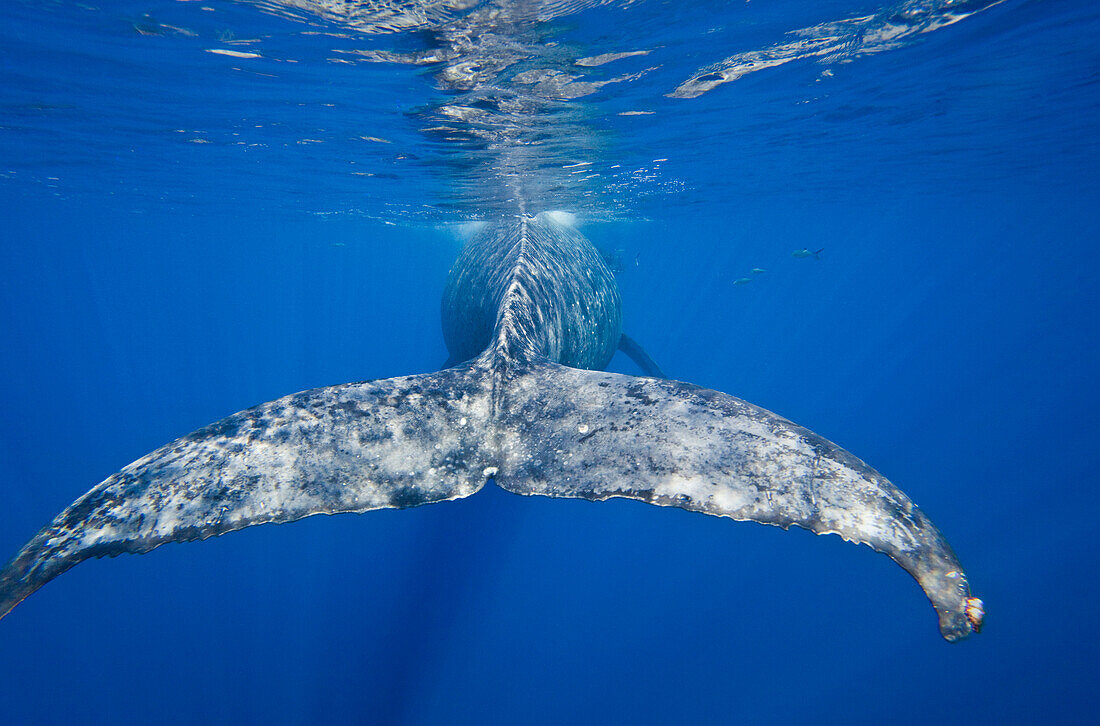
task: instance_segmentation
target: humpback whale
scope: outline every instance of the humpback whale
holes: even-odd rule
[[[984,612],[950,546],[925,514],[883,476],[835,444],[773,413],[723,393],[658,377],[639,377],[601,372],[620,346],[649,372],[660,372],[635,342],[622,335],[621,302],[615,277],[593,245],[574,228],[542,214],[492,223],[467,242],[450,271],[442,302],[442,329],[454,366],[434,373],[346,384],[305,391],[256,406],[188,434],[130,464],[79,498],[28,542],[0,574],[0,618],[48,581],[88,558],[147,552],[165,543],[199,540],[255,525],[288,522],[313,515],[409,507],[470,496],[490,482],[516,494],[601,500],[620,497],[746,521],[832,533],[887,554],[917,580],[937,612],[942,637],[955,642],[980,628]]]

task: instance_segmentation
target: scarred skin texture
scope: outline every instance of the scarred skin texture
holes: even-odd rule
[[[257,524],[287,522],[312,515],[406,507],[470,496],[490,480],[513,493],[599,500],[622,497],[742,520],[835,534],[887,554],[916,578],[938,612],[942,636],[953,642],[981,628],[981,601],[971,597],[964,572],[938,529],[900,490],[857,458],[823,438],[772,413],[722,393],[679,382],[598,372],[608,363],[621,337],[621,305],[615,279],[591,244],[576,231],[539,217],[495,224],[471,241],[454,265],[443,301],[444,336],[453,359],[468,362],[442,372],[315,389],[266,403],[196,431],[134,462],[81,497],[27,544],[0,575],[0,618],[41,585],[87,558],[146,552],[164,543],[205,538]]]

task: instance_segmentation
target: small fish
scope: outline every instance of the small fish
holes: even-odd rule
[[[634,263],[635,267],[639,267],[640,265],[640,253],[637,253],[634,259]]]
[[[145,20],[132,23],[133,29],[139,34],[145,36],[155,36],[178,35],[194,37],[196,33],[185,28],[159,23],[146,16]]]
[[[748,277],[744,277],[738,279],[734,281],[733,285],[743,285],[752,282],[752,279]]]
[[[816,259],[820,259],[820,253],[824,251],[824,247],[816,251],[812,251],[804,248],[805,249],[796,250],[791,253],[794,258],[805,258],[812,257]]]
[[[342,247],[346,246],[346,243],[342,242],[335,242],[331,243],[331,246],[336,247]]]
[[[750,271],[754,274],[758,274],[766,272],[766,270],[762,268],[755,267]]]

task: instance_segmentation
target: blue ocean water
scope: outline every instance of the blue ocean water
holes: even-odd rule
[[[9,2],[0,8],[0,386],[0,557],[7,557],[81,493],[146,452],[227,414],[300,389],[437,369],[447,355],[439,330],[439,299],[465,223],[500,215],[565,209],[619,267],[626,328],[672,377],[731,393],[807,426],[855,453],[904,489],[947,535],[989,612],[985,631],[949,646],[918,586],[886,557],[839,540],[639,504],[520,498],[489,487],[470,499],[406,510],[314,518],[77,566],[0,621],[0,721],[15,724],[312,723],[325,718],[360,723],[1081,723],[1098,710],[1096,475],[1100,162],[1100,9],[1085,0],[754,0],[750,2],[338,2],[334,0]],[[615,358],[611,370],[637,373],[630,360]]]

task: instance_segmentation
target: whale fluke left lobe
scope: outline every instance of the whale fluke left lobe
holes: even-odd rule
[[[48,581],[88,558],[149,551],[165,543],[198,540],[259,524],[288,522],[312,515],[407,507],[470,496],[483,486],[489,461],[482,446],[490,408],[484,375],[466,366],[436,373],[319,388],[286,397],[243,411],[181,438],[132,463],[82,496],[35,536],[0,574],[0,618]]]

